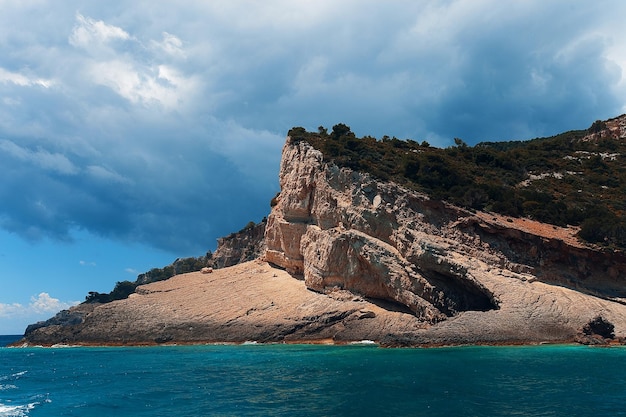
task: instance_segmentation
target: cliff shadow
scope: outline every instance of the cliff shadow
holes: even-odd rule
[[[377,298],[367,297],[363,297],[366,301],[371,303],[375,305],[388,311],[404,313],[409,314],[414,316],[416,314],[405,305],[395,301]]]

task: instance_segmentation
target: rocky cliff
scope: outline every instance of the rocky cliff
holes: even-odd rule
[[[389,182],[379,181],[367,174],[334,165],[308,143],[287,138],[280,169],[280,190],[265,227],[265,243],[235,245],[266,249],[260,259],[215,271],[211,274],[192,273],[138,287],[132,297],[103,305],[82,305],[29,332],[22,343],[147,344],[170,342],[314,341],[327,340],[338,342],[369,339],[388,345],[432,345],[470,343],[521,343],[622,340],[626,335],[626,260],[623,253],[598,249],[580,242],[575,236],[578,229],[557,227],[525,219],[515,219],[491,213],[468,211]],[[593,332],[595,328],[612,328],[613,332]]]
[[[217,269],[231,266],[253,260],[263,255],[265,248],[265,243],[264,236],[267,220],[264,218],[261,222],[257,223],[250,222],[246,227],[239,231],[218,239],[217,244],[217,248],[207,265]]]
[[[344,289],[370,299],[380,299],[400,304],[411,310],[419,320],[432,325],[457,317],[480,317],[507,328],[502,334],[518,331],[538,340],[571,336],[595,315],[605,315],[622,324],[626,291],[626,260],[622,252],[603,251],[581,243],[576,237],[577,229],[556,227],[526,219],[515,219],[485,212],[472,212],[438,201],[390,182],[377,181],[370,176],[326,162],[322,154],[306,142],[288,139],[283,151],[280,173],[281,192],[266,227],[266,260],[301,278],[309,289],[324,293]],[[571,298],[561,299],[553,294],[562,289],[569,289],[603,305],[591,311],[571,305]],[[528,296],[536,301],[517,312],[525,321],[510,316],[512,306]],[[550,311],[539,313],[543,299],[555,297]],[[487,340],[498,335],[483,335]],[[488,326],[477,322],[476,327]]]

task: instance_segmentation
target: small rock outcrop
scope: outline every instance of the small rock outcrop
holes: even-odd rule
[[[68,327],[82,324],[84,318],[88,312],[93,310],[93,305],[85,305],[85,308],[78,309],[76,308],[69,310],[62,310],[50,319],[32,324],[28,326],[25,331],[25,334],[29,334],[38,329],[55,326],[56,327]]]
[[[614,325],[608,321],[603,318],[602,316],[598,316],[585,325],[582,330],[585,335],[597,335],[601,337],[611,339],[615,337],[614,330]]]
[[[210,262],[210,266],[217,269],[231,266],[256,259],[264,253],[265,249],[264,235],[267,221],[265,217],[261,222],[257,223],[250,222],[246,227],[239,231],[218,239],[217,244],[217,249],[212,255]]]
[[[586,323],[583,327],[575,339],[578,343],[590,345],[606,345],[615,341],[615,326],[610,322],[601,316],[598,316]]]
[[[264,251],[264,232],[267,221],[265,217],[260,223],[251,222],[240,231],[218,239],[215,253],[207,252],[204,256],[187,258],[178,258],[171,264],[163,268],[155,268],[145,273],[139,274],[136,281],[132,284],[139,285],[144,285],[149,283],[168,279],[175,275],[202,270],[206,268],[217,269],[231,266],[258,258]],[[125,292],[123,297],[109,297],[109,294],[90,293],[89,300],[101,302],[109,302],[112,298],[117,299],[124,298],[129,294]]]

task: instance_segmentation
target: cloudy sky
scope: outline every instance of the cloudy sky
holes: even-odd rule
[[[0,334],[21,334],[26,326],[84,298],[88,291],[109,292],[117,280],[135,280],[137,273],[169,264],[177,257],[201,255],[215,248],[215,240],[269,213],[269,201],[276,192],[280,152],[288,128],[302,126],[310,130],[343,122],[358,135],[396,136],[448,147],[457,136],[472,144],[482,140],[527,139],[590,126],[593,121],[626,113],[626,38],[623,31],[626,2],[573,0],[436,0],[266,0],[166,1],[0,0]]]

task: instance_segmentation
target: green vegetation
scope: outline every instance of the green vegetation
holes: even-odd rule
[[[525,217],[560,226],[572,225],[581,226],[579,235],[581,239],[613,249],[626,249],[626,141],[608,135],[606,121],[596,121],[588,130],[570,131],[551,137],[522,141],[498,142],[484,142],[470,147],[461,139],[454,139],[455,145],[444,149],[431,146],[426,142],[385,137],[379,140],[370,136],[359,138],[344,124],[335,125],[330,133],[321,125],[316,132],[307,132],[304,128],[295,127],[288,133],[294,141],[306,141],[322,152],[326,158],[340,166],[367,172],[381,180],[392,180],[410,188],[470,209],[490,211],[517,217]],[[600,132],[607,134],[593,137],[587,135]]]
[[[86,298],[85,302],[94,302],[105,303],[126,298],[135,291],[138,284],[136,282],[126,281],[121,281],[116,283],[114,290],[109,293],[89,292]]]
[[[212,257],[212,253],[210,251],[204,256],[198,257],[178,258],[171,264],[163,268],[154,268],[147,272],[138,275],[137,280],[139,283],[144,284],[168,279],[175,275],[186,273],[199,271],[204,267],[205,267]]]
[[[105,303],[126,298],[135,291],[137,286],[154,282],[168,279],[175,275],[184,273],[200,271],[203,267],[207,266],[208,262],[212,259],[212,254],[209,250],[206,255],[200,257],[178,258],[173,263],[163,268],[154,268],[147,272],[138,275],[136,281],[123,281],[117,282],[113,290],[109,293],[89,292],[84,301],[88,303],[92,302]]]

